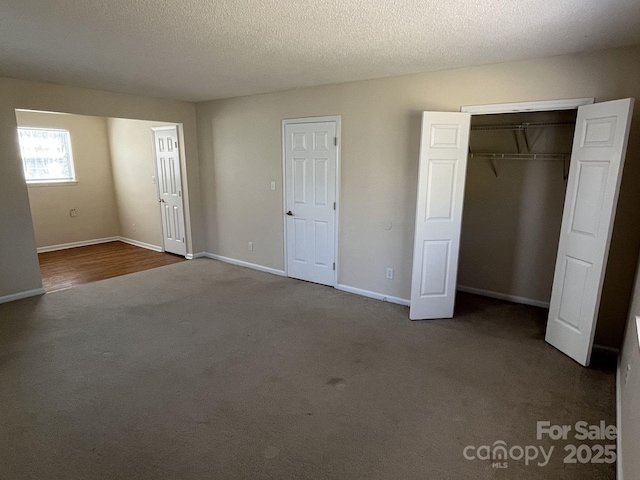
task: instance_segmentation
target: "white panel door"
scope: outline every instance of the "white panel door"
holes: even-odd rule
[[[546,334],[546,341],[583,365],[589,365],[599,307],[612,230],[626,150],[633,105],[633,99],[624,99],[579,107],[574,138],[570,168]]]
[[[410,315],[411,320],[446,318],[453,317],[455,297],[464,192],[470,128],[470,114],[449,112],[423,112],[415,229]]]
[[[164,251],[180,255],[186,255],[186,248],[181,176],[177,126],[153,128],[155,147],[159,197],[163,235]]]
[[[327,285],[335,286],[335,217],[337,148],[334,141],[337,131],[336,122],[320,122],[318,123],[288,123],[284,125],[284,148],[286,201],[285,206],[287,273],[290,277]]]

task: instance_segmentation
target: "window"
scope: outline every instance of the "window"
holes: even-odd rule
[[[50,183],[71,182],[75,181],[75,174],[73,164],[69,131],[65,130],[51,129],[18,128],[20,145],[24,172],[27,183]]]

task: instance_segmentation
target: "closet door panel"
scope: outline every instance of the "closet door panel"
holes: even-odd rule
[[[453,316],[455,298],[463,202],[470,127],[470,114],[447,112],[423,112],[416,214],[410,316],[411,320],[424,319],[449,318]]]
[[[579,107],[575,130],[570,169],[546,334],[546,341],[586,367],[590,360],[611,237],[628,138],[634,99],[624,99]]]

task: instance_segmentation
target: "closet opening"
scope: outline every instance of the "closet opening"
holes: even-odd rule
[[[569,110],[476,115],[472,115],[461,234],[457,290],[461,291],[545,308],[549,307],[558,248],[577,111]]]

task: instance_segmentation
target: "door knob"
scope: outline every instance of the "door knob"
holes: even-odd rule
[[[165,200],[161,198],[160,197],[159,202],[164,203],[165,203]]]
[[[291,216],[293,216],[293,214],[290,210],[286,212],[286,215]]]

